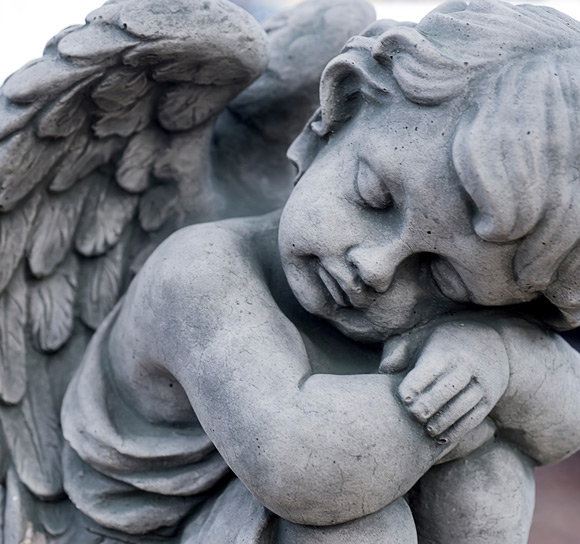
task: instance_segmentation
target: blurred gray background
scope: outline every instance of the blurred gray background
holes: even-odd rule
[[[41,55],[45,43],[55,34],[68,25],[82,23],[86,15],[105,1],[103,0],[0,0],[0,82],[27,62]],[[391,18],[397,20],[417,21],[441,2],[428,0],[374,0],[374,4],[379,18]],[[299,2],[301,0],[237,0],[255,14],[257,18],[262,19],[276,10]],[[527,2],[548,5],[565,12],[580,20],[580,0],[532,0]]]

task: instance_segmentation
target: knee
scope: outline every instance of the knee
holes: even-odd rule
[[[387,542],[391,544],[417,544],[417,536],[412,514],[409,507],[404,499],[399,499],[388,506],[373,514],[346,523],[333,526],[318,527],[299,525],[280,519],[277,538],[278,544],[294,544],[298,542],[302,544],[349,544],[355,542],[359,544],[383,544]]]
[[[527,540],[533,514],[535,490],[533,462],[507,443],[495,442],[486,446],[466,457],[432,468],[420,481],[411,494],[411,504],[418,528],[420,542],[466,544],[492,543],[497,544],[525,544]]]

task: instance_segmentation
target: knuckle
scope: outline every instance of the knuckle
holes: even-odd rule
[[[472,381],[469,386],[469,390],[473,398],[480,398],[480,399],[484,396],[485,390],[482,383],[477,380],[472,380]]]
[[[426,428],[428,434],[432,436],[437,436],[444,432],[447,428],[448,426],[443,424],[440,420],[439,422],[435,423],[429,423]]]
[[[410,409],[411,413],[421,422],[426,422],[431,415],[431,411],[428,406],[423,403],[417,403],[412,407]]]
[[[398,392],[401,399],[407,405],[411,404],[418,395],[418,393],[415,388],[411,386],[404,382],[399,387]]]

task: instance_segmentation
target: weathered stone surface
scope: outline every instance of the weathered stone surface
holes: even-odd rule
[[[487,0],[449,1],[416,24],[375,21],[372,8],[361,0],[309,0],[260,24],[227,0],[112,0],[88,16],[87,25],[69,28],[50,41],[44,56],[8,79],[0,94],[0,310],[0,543],[37,543],[299,544],[527,543],[534,503],[534,466],[553,464],[580,449],[580,354],[556,333],[580,325],[578,168],[580,112],[580,23],[550,9]]]

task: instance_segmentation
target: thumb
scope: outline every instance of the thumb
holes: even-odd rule
[[[384,344],[381,362],[379,368],[379,373],[388,374],[395,374],[403,371],[407,369],[411,363],[412,350],[411,349],[411,341],[409,336],[398,336],[390,339]]]

